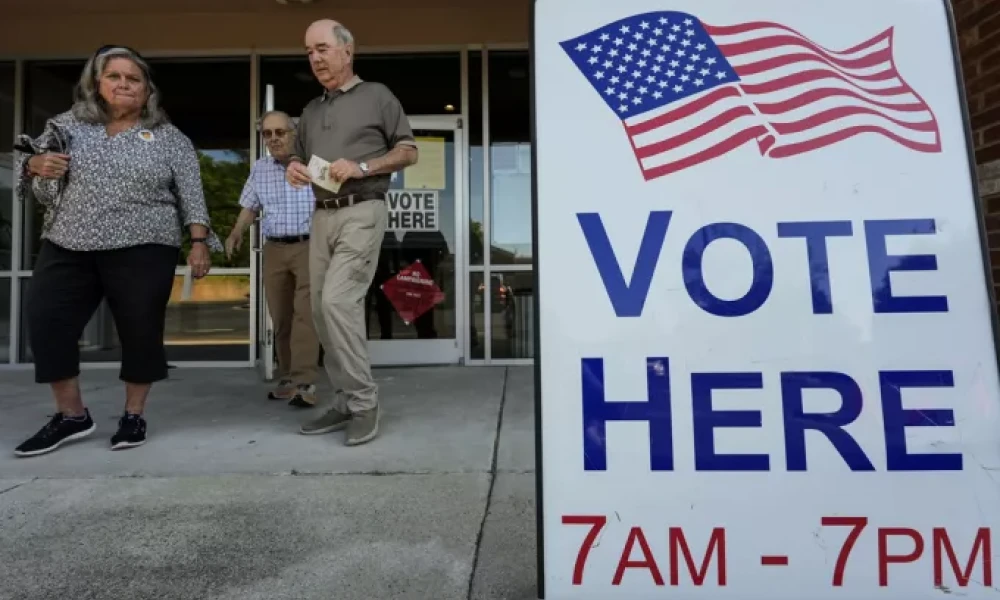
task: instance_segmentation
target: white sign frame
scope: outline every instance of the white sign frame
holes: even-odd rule
[[[554,94],[558,86],[551,78],[555,68],[540,61],[540,55],[549,55],[543,59],[552,60],[551,49],[540,51],[540,44],[550,45],[569,39],[569,34],[542,39],[546,32],[557,30],[549,23],[539,23],[540,6],[564,4],[568,8],[562,14],[576,19],[596,4],[596,0],[532,0],[530,36],[531,72],[531,110],[532,154],[532,233],[535,250],[533,255],[534,278],[535,277],[535,375],[536,528],[537,528],[537,598],[553,600],[649,598],[651,597],[757,600],[761,598],[865,598],[868,599],[917,600],[918,598],[939,598],[948,593],[962,594],[964,599],[993,597],[997,593],[989,585],[983,586],[983,555],[972,549],[971,580],[966,587],[955,587],[952,582],[956,576],[946,558],[934,560],[943,561],[944,583],[935,587],[931,580],[931,551],[940,550],[941,541],[930,534],[933,519],[941,515],[922,514],[915,518],[913,510],[902,513],[899,522],[888,522],[880,516],[867,530],[858,530],[858,549],[849,565],[846,584],[842,580],[842,587],[800,588],[801,584],[829,581],[828,568],[811,556],[804,559],[779,554],[780,546],[770,546],[771,554],[761,555],[760,565],[732,565],[732,561],[740,559],[729,556],[730,566],[733,567],[727,586],[714,585],[715,565],[708,565],[705,585],[693,586],[682,556],[679,561],[681,582],[671,586],[671,557],[663,553],[668,544],[666,526],[654,532],[646,531],[648,542],[665,580],[665,586],[644,585],[653,578],[648,567],[628,570],[621,586],[608,587],[609,574],[614,572],[615,565],[583,564],[583,581],[578,584],[567,584],[568,572],[574,569],[574,559],[581,557],[581,553],[572,556],[566,551],[570,546],[590,549],[591,561],[596,553],[613,552],[606,547],[614,545],[614,552],[621,553],[630,525],[635,525],[635,507],[644,503],[646,507],[659,506],[655,499],[690,495],[692,500],[705,499],[697,493],[697,488],[708,485],[703,477],[693,478],[687,465],[682,466],[679,452],[677,469],[662,479],[663,485],[659,490],[653,485],[641,492],[649,497],[639,501],[631,500],[629,515],[607,512],[596,507],[591,515],[607,519],[607,527],[596,527],[596,520],[578,519],[576,527],[563,526],[565,532],[558,529],[559,510],[546,500],[558,493],[586,499],[591,490],[566,488],[569,481],[582,481],[583,479],[564,477],[565,471],[583,472],[583,456],[579,456],[583,436],[579,411],[558,415],[558,419],[552,419],[556,407],[568,406],[566,398],[576,394],[574,400],[578,405],[582,369],[578,360],[575,373],[559,372],[555,357],[569,353],[582,359],[596,354],[595,349],[601,344],[594,342],[594,336],[583,339],[567,333],[595,328],[621,342],[620,337],[649,335],[640,324],[642,319],[619,319],[620,326],[611,327],[586,315],[569,316],[564,313],[569,309],[564,301],[557,313],[557,290],[567,284],[559,274],[569,268],[568,255],[575,253],[568,249],[564,255],[550,249],[547,241],[581,236],[581,224],[566,217],[560,223],[540,210],[540,205],[577,202],[579,199],[561,188],[562,193],[554,193],[561,185],[557,178],[568,170],[563,168],[557,173],[538,157],[557,157],[561,154],[578,160],[579,172],[592,173],[591,180],[599,183],[593,185],[605,198],[605,208],[578,212],[598,212],[603,217],[615,210],[632,209],[643,214],[657,210],[655,200],[648,203],[635,202],[632,207],[624,206],[624,199],[616,195],[615,181],[635,177],[633,172],[619,169],[617,161],[609,166],[602,155],[603,133],[594,133],[594,142],[586,146],[586,153],[581,155],[580,147],[568,147],[574,143],[554,135],[550,138],[539,134],[539,124],[544,120],[574,119],[574,117],[552,112],[540,105],[539,87]],[[967,290],[964,295],[976,308],[976,318],[985,328],[985,320],[990,322],[990,339],[985,346],[979,342],[975,348],[987,348],[991,355],[977,354],[974,359],[981,374],[976,380],[983,388],[974,390],[992,422],[996,420],[998,393],[997,379],[1000,377],[1000,338],[984,215],[980,201],[970,121],[956,32],[955,18],[949,0],[927,0],[911,3],[913,13],[943,6],[949,35],[951,71],[954,73],[954,92],[960,100],[958,110],[964,131],[958,134],[955,127],[949,131],[953,138],[961,135],[971,194],[962,193],[962,202],[973,202],[975,224],[967,223],[969,232],[974,227],[978,236],[978,257],[968,253],[969,247],[961,247],[963,260],[980,260],[982,279],[976,283],[977,290],[973,298]],[[588,24],[577,27],[579,35],[627,15],[654,11],[711,11],[715,18],[719,15],[718,5],[734,4],[732,0],[720,0],[713,3],[679,0],[673,4],[656,0],[625,0],[617,3],[603,3],[608,8],[601,9],[601,16],[584,18],[578,22]],[[616,362],[607,347],[601,356],[607,364],[601,368],[601,375],[607,378],[607,401],[626,400],[638,407],[637,401],[648,401],[648,396],[640,396],[642,386],[630,380],[640,379],[643,368]],[[890,544],[896,558],[908,552],[907,543],[913,538],[884,528],[914,528],[910,530],[923,532],[924,547],[918,565],[916,559],[908,564],[887,564],[892,576],[885,587],[879,584],[881,574],[872,573],[873,566],[863,562],[876,554],[876,529],[887,531],[885,555],[878,558],[889,560]],[[838,559],[838,552],[851,532],[847,525],[859,504],[845,501],[842,513],[828,515],[835,520],[839,518],[842,522],[828,522],[832,526],[821,528],[817,520],[815,531],[774,531],[774,537],[814,535],[809,543],[820,544],[820,528],[829,547],[827,557],[831,566]],[[1000,476],[994,484],[987,471],[1000,470],[1000,459],[994,454],[984,455],[978,467],[973,452],[956,452],[966,458],[961,474],[972,473],[963,481],[968,484],[952,493],[967,493],[968,497],[1000,491]],[[674,516],[670,524],[678,527],[690,526],[699,533],[689,534],[690,554],[697,563],[705,555],[706,543],[712,530],[712,515],[698,514],[692,502],[691,513],[682,512]],[[615,247],[622,276],[627,286],[641,241],[625,232],[627,228],[607,226],[607,240]],[[574,291],[582,296],[600,296],[609,312],[612,312],[605,289],[602,288],[591,256],[584,251],[572,273],[583,281]],[[614,444],[638,448],[637,444],[629,446],[629,436],[646,438],[647,422],[639,426],[630,425],[614,434],[610,433],[619,425],[608,421],[604,440],[608,449],[606,462],[607,473],[622,465],[623,458],[611,456]],[[908,483],[906,473],[887,473],[885,456],[870,453],[873,459],[878,458],[874,472],[867,475],[855,474],[859,493],[867,490],[877,493],[879,478]],[[943,525],[953,525],[961,532],[956,534],[954,553],[964,570],[969,559],[975,518],[960,524],[957,519]],[[979,509],[983,524],[992,526],[992,548],[995,555],[1000,547],[1000,504],[983,502]],[[791,0],[753,0],[741,3],[745,6],[773,7],[782,4],[789,6],[810,6],[789,11],[794,14],[788,20],[803,16],[803,11],[820,8],[826,2],[804,3]],[[777,452],[770,457],[773,465],[767,474],[777,481],[786,481],[791,474]],[[953,406],[945,401],[954,399],[941,390],[928,390],[926,407]],[[586,117],[582,121],[588,128],[592,124],[587,119],[595,115],[601,120],[606,114],[577,108],[577,103],[590,103],[591,98],[574,99],[565,106],[567,111],[586,110]],[[769,371],[744,365],[746,371],[764,370],[764,390],[778,394],[774,380],[778,376],[776,368]],[[732,527],[735,536],[753,527],[753,510],[748,510],[742,523],[734,525],[733,519],[722,523]],[[732,502],[740,502],[740,481],[751,481],[749,474],[728,474],[732,481]],[[854,240],[863,243],[865,234],[862,221],[871,216],[843,216],[854,223]],[[660,272],[656,276],[665,279],[662,272],[668,266],[677,270],[669,261],[680,262],[676,257],[668,258],[670,252],[678,249],[661,249]],[[761,583],[765,575],[747,575],[757,569],[771,578],[769,588],[740,586],[740,580]],[[574,460],[547,464],[549,453],[564,457],[566,446],[572,446]],[[673,439],[676,444],[678,430],[691,426],[689,414],[688,420],[673,418]],[[687,370],[671,364],[668,369],[674,371],[671,382],[691,376]],[[739,339],[740,333],[755,331],[752,328],[734,328],[736,332],[726,343],[746,343],[747,339]],[[909,289],[905,284],[893,283],[897,288],[897,295],[914,295],[913,289],[920,290],[921,284]],[[653,375],[646,374],[650,382],[666,363],[649,362],[646,367]],[[600,470],[588,474],[590,485],[601,486],[604,474]],[[640,543],[631,546],[631,561],[643,560]],[[809,218],[809,210],[784,218],[785,221],[805,221]],[[633,455],[647,470],[652,460],[649,453]],[[686,357],[702,365],[712,360],[704,356],[685,357],[682,354],[677,362],[684,363]],[[807,442],[811,460],[829,460],[830,455],[816,456],[812,442]],[[804,252],[803,240],[798,240],[800,247],[783,246],[782,252]],[[718,365],[717,371],[740,371],[730,363]],[[907,390],[907,401],[911,406],[920,390]],[[912,505],[926,502],[929,507],[933,501],[917,496],[911,498]],[[686,229],[680,233],[671,229],[671,235],[684,236],[678,245],[694,231]],[[563,88],[558,90],[564,100],[577,92]],[[658,300],[654,294],[646,296],[646,310]],[[1000,570],[993,572],[993,586],[1000,587]],[[904,359],[897,369],[922,368],[920,365],[907,365]],[[674,390],[675,402],[691,401]],[[949,287],[948,300],[954,300],[960,294]],[[758,511],[780,510],[780,507],[757,506]],[[919,579],[919,585],[902,580],[909,575]],[[866,398],[871,390],[867,380],[862,385]],[[570,422],[576,433],[568,433],[563,423]],[[787,517],[791,523],[798,515],[789,509]],[[918,315],[907,316],[909,322],[921,322]],[[586,290],[596,278],[599,282],[593,291]],[[912,61],[903,77],[912,77]],[[878,367],[872,366],[871,373],[879,368],[891,368],[880,362]],[[676,298],[685,300],[683,285]],[[871,319],[871,305],[867,314],[861,314],[862,319]],[[714,216],[697,225],[719,221]],[[755,551],[761,553],[767,544],[759,544]],[[749,21],[741,17],[730,20],[734,23]],[[612,129],[608,126],[597,124],[594,129]],[[941,220],[939,233],[944,233],[946,225]],[[845,5],[837,7],[841,12],[850,12]],[[937,474],[946,487],[947,478]],[[697,9],[692,6],[710,6],[710,9]],[[1000,441],[1000,428],[993,441]],[[860,352],[872,350],[866,346],[858,349]],[[684,502],[677,501],[670,506],[675,508]],[[877,396],[866,401],[877,404]],[[791,506],[797,498],[786,498]],[[906,435],[918,435],[911,428]],[[553,539],[552,532],[558,532],[559,539]],[[716,429],[717,435],[723,435],[725,430]],[[739,444],[732,444],[740,450],[747,451]],[[868,336],[877,336],[878,332],[869,331]],[[575,68],[568,61],[564,68]],[[903,245],[890,246],[898,251]],[[826,220],[817,214],[814,220]],[[612,532],[612,526],[616,524],[619,530]],[[973,421],[977,415],[965,416]],[[726,540],[737,546],[739,541]],[[613,486],[613,478],[605,481]],[[927,245],[913,244],[921,249]],[[641,225],[637,237],[642,237]],[[775,362],[783,357],[771,357]],[[948,223],[950,227],[957,227],[955,223]],[[798,567],[798,575],[791,575]],[[881,353],[874,358],[885,358]],[[754,481],[765,482],[763,477]],[[746,551],[738,556],[745,558]],[[578,240],[572,240],[570,243],[577,244]]]

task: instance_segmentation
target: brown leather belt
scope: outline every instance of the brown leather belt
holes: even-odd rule
[[[316,209],[340,209],[354,205],[364,201],[375,200],[386,200],[386,194],[379,192],[361,192],[327,199],[316,199]]]

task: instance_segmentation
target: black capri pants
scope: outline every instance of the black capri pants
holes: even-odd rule
[[[77,377],[80,372],[79,339],[103,298],[107,300],[122,347],[120,379],[128,383],[145,384],[167,379],[168,371],[164,342],[165,313],[173,283],[179,248],[165,245],[149,244],[111,250],[91,251],[71,251],[43,239],[27,294],[27,324],[34,361],[36,383],[50,383]]]

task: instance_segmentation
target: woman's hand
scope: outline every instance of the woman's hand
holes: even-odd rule
[[[47,178],[60,178],[67,172],[70,156],[66,154],[56,153],[46,153],[34,156],[28,160],[28,168],[31,175]]]
[[[191,252],[189,252],[187,261],[192,273],[193,277],[197,278],[201,278],[207,275],[211,266],[211,260],[209,250],[207,244],[203,242],[197,242],[192,244]]]

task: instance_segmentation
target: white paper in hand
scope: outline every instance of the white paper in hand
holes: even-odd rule
[[[330,164],[329,162],[313,154],[310,160],[308,167],[313,183],[322,188],[334,193],[340,190],[341,184],[331,177],[328,171]]]

